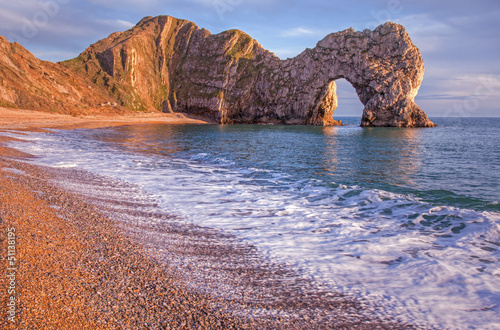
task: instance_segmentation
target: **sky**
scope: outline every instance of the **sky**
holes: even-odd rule
[[[307,48],[313,48],[325,35],[352,27],[356,30],[373,29],[380,24],[390,21],[404,25],[414,43],[421,51],[426,70],[416,102],[430,117],[500,117],[500,0],[362,0],[358,1],[318,0],[303,1],[287,0],[126,0],[0,0],[0,34],[12,42],[17,41],[39,58],[56,62],[76,57],[90,45],[114,32],[127,30],[146,16],[168,15],[192,21],[215,34],[230,29],[243,30],[282,59],[295,56]],[[349,83],[343,80],[338,82],[339,105],[334,116],[361,116],[363,107]]]

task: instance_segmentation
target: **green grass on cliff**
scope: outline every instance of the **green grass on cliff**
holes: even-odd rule
[[[239,30],[229,30],[222,33],[230,36],[236,36],[237,40],[235,44],[228,50],[226,54],[230,57],[236,59],[244,58],[252,60],[254,59],[254,55],[252,51],[253,49],[253,42],[254,40],[247,34]],[[246,51],[250,49],[250,52]]]
[[[0,107],[8,108],[12,108],[17,109],[18,107],[17,105],[5,99],[0,97]]]

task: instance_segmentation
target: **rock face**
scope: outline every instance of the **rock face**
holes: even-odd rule
[[[335,79],[344,78],[355,88],[360,100],[365,106],[361,123],[362,126],[394,126],[398,127],[435,126],[414,102],[424,74],[424,65],[418,49],[412,43],[403,26],[387,22],[373,31],[356,32],[351,29],[329,35],[319,42],[314,49],[308,49],[296,57],[285,61],[273,61],[265,68],[256,85],[258,94],[266,105],[275,104],[264,108],[267,113],[274,107],[276,112],[288,118],[290,122],[317,125],[331,124],[331,116],[337,105],[333,100],[335,92]],[[272,94],[273,88],[277,88],[276,94]],[[265,91],[270,89],[271,93]]]
[[[344,78],[353,85],[364,107],[361,126],[395,126],[402,127],[435,126],[414,101],[423,77],[424,67],[418,48],[413,45],[404,27],[389,22],[372,31],[355,32],[351,29],[329,35],[319,42],[315,48],[306,50],[295,58],[280,60],[248,35],[238,30],[231,30],[214,35],[191,22],[166,16],[146,17],[129,31],[115,33],[91,46],[77,58],[61,64],[87,75],[98,85],[105,88],[122,105],[137,110],[155,109],[166,112],[180,112],[207,117],[222,123],[271,123],[321,125],[341,124],[331,118],[337,104],[335,79]]]
[[[342,124],[332,118],[337,102],[335,79],[344,78],[352,84],[365,107],[361,122],[361,126],[395,126],[402,127],[435,126],[414,101],[423,77],[424,65],[418,49],[413,45],[403,26],[387,22],[373,31],[356,32],[351,29],[329,35],[319,42],[315,48],[306,50],[295,58],[281,60],[245,33],[238,30],[231,30],[214,35],[191,22],[166,16],[145,17],[133,28],[125,32],[118,32],[92,45],[75,59],[56,64],[39,60],[21,46],[0,36],[0,106],[15,106],[23,108],[70,113],[85,113],[87,108],[97,107],[124,108],[137,111],[181,112],[206,118],[223,123],[265,123],[323,125]]]
[[[50,111],[62,113],[77,114],[85,113],[96,107],[101,108],[99,104],[112,100],[105,91],[94,85],[92,81],[78,75],[62,65],[39,60],[17,43],[11,43],[4,38],[0,36],[0,106],[6,107]]]

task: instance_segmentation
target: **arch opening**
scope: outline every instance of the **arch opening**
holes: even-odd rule
[[[333,119],[337,120],[341,120],[342,122],[349,123],[354,120],[360,121],[362,117],[364,106],[361,102],[358,96],[354,87],[345,78],[340,78],[335,80],[337,87],[337,101],[338,105],[333,115]],[[356,119],[352,118],[355,117]]]

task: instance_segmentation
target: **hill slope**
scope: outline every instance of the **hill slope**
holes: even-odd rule
[[[96,108],[101,108],[100,104],[114,101],[107,94],[107,92],[94,85],[91,80],[82,77],[71,70],[59,64],[39,60],[19,44],[8,42],[5,38],[0,36],[0,106],[15,108],[49,111],[62,113],[79,114],[91,111]]]

